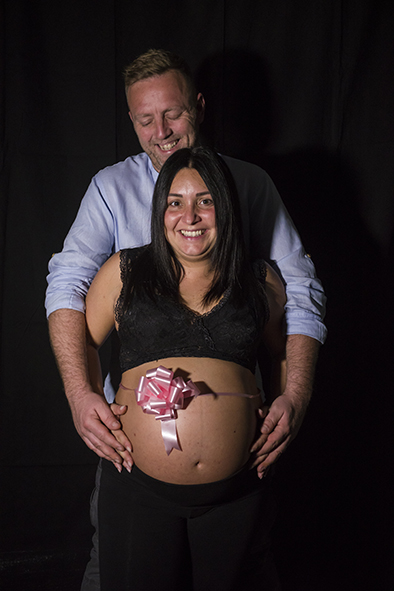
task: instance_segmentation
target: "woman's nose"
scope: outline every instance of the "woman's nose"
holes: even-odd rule
[[[184,215],[183,216],[184,222],[190,225],[196,223],[201,219],[199,215],[198,214],[197,208],[194,203],[189,205],[187,205],[184,211]]]

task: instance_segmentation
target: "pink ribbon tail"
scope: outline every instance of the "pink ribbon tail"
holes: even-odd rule
[[[179,442],[176,425],[176,419],[172,419],[167,421],[163,420],[161,422],[161,430],[165,448],[168,456],[171,453],[172,449],[178,449],[180,452],[181,450]]]

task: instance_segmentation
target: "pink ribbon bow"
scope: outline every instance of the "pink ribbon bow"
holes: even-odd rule
[[[194,383],[190,379],[186,384],[181,377],[173,378],[173,372],[162,366],[147,371],[146,376],[141,377],[138,387],[135,391],[137,403],[145,413],[156,415],[155,419],[161,421],[161,430],[167,455],[169,455],[174,448],[180,450],[176,426],[177,410],[182,409],[185,398],[196,397],[201,393]]]

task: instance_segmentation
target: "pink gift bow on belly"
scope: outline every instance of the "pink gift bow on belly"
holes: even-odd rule
[[[177,410],[182,409],[185,398],[190,398],[198,396],[200,392],[196,385],[190,379],[186,384],[181,377],[173,378],[173,372],[162,366],[147,371],[146,376],[141,377],[138,387],[135,391],[137,403],[145,413],[155,415],[155,419],[161,421],[161,430],[167,455],[169,455],[174,448],[181,451],[176,426]]]

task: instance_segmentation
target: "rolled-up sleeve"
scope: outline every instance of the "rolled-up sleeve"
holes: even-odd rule
[[[237,185],[241,206],[245,239],[252,259],[264,258],[276,269],[285,284],[287,300],[285,308],[285,317],[287,334],[300,334],[312,337],[322,343],[326,340],[327,329],[323,321],[325,316],[326,300],[322,284],[317,277],[315,267],[311,258],[305,251],[298,233],[286,209],[272,180],[265,171],[254,165],[226,157],[228,163]]]
[[[114,221],[112,213],[102,194],[96,178],[93,179],[82,201],[76,218],[65,240],[62,252],[53,255],[49,262],[49,274],[47,278],[48,285],[46,293],[45,305],[48,317],[53,311],[62,308],[67,308],[85,312],[85,297],[91,283],[98,270],[111,254],[114,246]]]
[[[323,321],[325,314],[326,297],[321,282],[316,276],[315,268],[310,256],[306,254],[303,247],[301,247],[282,258],[276,261],[274,265],[281,275],[286,286],[287,301],[285,306],[286,316],[286,326],[287,334],[302,334],[314,338],[323,344],[327,334],[327,330]]]
[[[326,306],[326,298],[321,281],[318,279],[313,261],[304,248],[299,235],[285,207],[273,182],[265,172],[261,170],[264,174],[264,179],[261,185],[261,190],[255,194],[252,207],[251,219],[253,242],[257,242],[259,236],[270,262],[280,275],[285,285],[287,301],[285,308],[286,334],[300,334],[314,338],[323,344],[327,334],[327,329],[323,321],[325,316]]]

